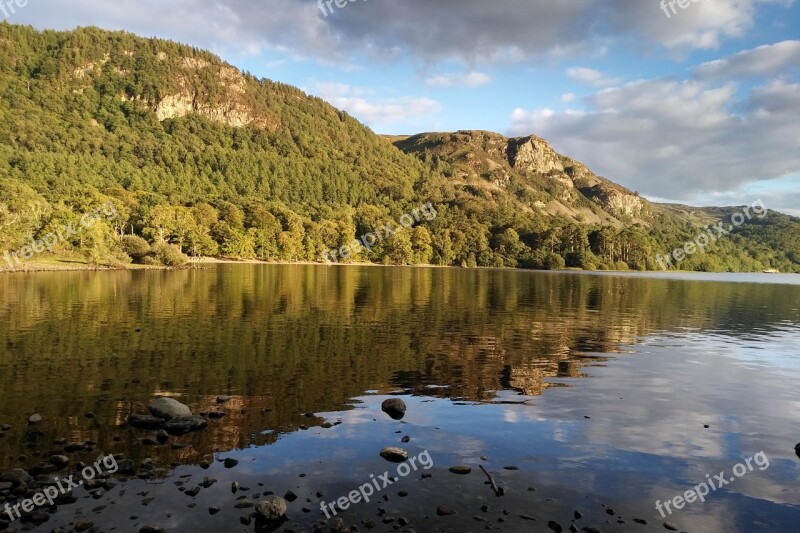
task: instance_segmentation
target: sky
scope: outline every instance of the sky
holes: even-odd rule
[[[584,162],[596,173],[654,200],[699,205],[749,205],[760,199],[769,208],[800,216],[800,6],[797,0],[407,0],[309,0],[113,0],[0,0],[13,5],[0,12],[9,22],[62,30],[91,25],[174,40],[210,50],[235,66],[255,75],[294,85],[349,112],[378,133],[394,134],[481,129],[516,136],[535,134],[548,140],[557,151]]]

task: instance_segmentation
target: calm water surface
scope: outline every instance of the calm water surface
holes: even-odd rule
[[[61,448],[53,441],[96,442],[93,453],[120,453],[137,461],[153,457],[162,468],[156,480],[131,480],[95,499],[78,489],[78,503],[63,507],[38,530],[48,531],[87,516],[101,530],[133,531],[150,524],[172,531],[253,531],[238,520],[249,511],[233,508],[232,480],[248,487],[247,496],[291,490],[300,497],[289,505],[289,529],[308,532],[321,517],[320,500],[333,501],[392,466],[377,455],[382,447],[402,444],[413,455],[428,450],[435,464],[426,480],[417,471],[383,491],[389,499],[357,504],[341,515],[349,525],[375,521],[374,530],[457,531],[547,531],[548,520],[606,531],[664,531],[664,520],[684,531],[798,531],[800,520],[800,461],[793,450],[800,437],[800,276],[750,275],[622,275],[413,268],[223,265],[203,270],[96,273],[48,273],[0,275],[0,423],[12,426],[0,439],[0,470],[31,466]],[[153,433],[126,426],[128,415],[143,412],[154,395],[174,396],[197,412],[215,410],[219,394],[232,395],[224,417],[198,433],[172,439],[166,446],[144,446],[140,439]],[[655,507],[719,473],[731,478],[734,465],[761,452],[768,461],[706,497],[662,518]],[[402,394],[409,410],[403,422],[392,421],[379,410],[382,399]],[[507,494],[496,499],[477,465],[484,464]],[[219,480],[193,498],[179,492],[207,477]],[[472,474],[460,477],[446,470],[457,463],[473,466]],[[32,431],[25,423],[34,412],[45,420]],[[216,459],[238,458],[238,467],[226,470]],[[451,506],[456,515],[438,517],[437,505]],[[207,470],[196,466],[205,459],[214,463]],[[209,505],[222,507],[210,517]],[[396,526],[401,515],[410,525]]]

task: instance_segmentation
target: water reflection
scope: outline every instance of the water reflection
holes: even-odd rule
[[[550,387],[569,385],[586,376],[585,367],[604,363],[607,354],[622,353],[645,336],[659,334],[683,336],[688,329],[748,340],[777,334],[797,326],[800,286],[718,283],[649,278],[474,270],[406,268],[226,265],[213,269],[169,272],[55,273],[0,276],[0,421],[17,428],[0,441],[0,469],[18,465],[16,457],[25,450],[35,450],[58,438],[96,442],[98,448],[123,452],[133,457],[159,454],[191,463],[214,451],[271,443],[283,434],[322,422],[303,413],[341,410],[366,390],[388,391],[400,388],[422,395],[477,401],[493,401],[503,389],[534,397]],[[208,430],[180,439],[190,446],[178,451],[143,449],[137,440],[141,433],[121,426],[131,413],[141,412],[155,394],[175,395],[197,412],[215,410],[217,394],[233,395],[223,419],[211,422]],[[39,435],[23,432],[26,418],[37,411],[46,418]]]

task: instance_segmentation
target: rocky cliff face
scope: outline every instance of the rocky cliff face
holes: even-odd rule
[[[271,123],[266,116],[254,114],[253,109],[243,101],[247,93],[245,79],[239,71],[226,65],[213,65],[208,61],[192,58],[182,58],[184,75],[178,78],[177,82],[179,89],[175,94],[169,94],[153,104],[153,108],[159,120],[182,117],[191,113],[197,114],[232,127],[242,127],[252,124],[264,128],[270,127]],[[216,102],[204,101],[204,96],[196,91],[196,78],[208,74],[219,80],[220,94],[215,98]]]
[[[183,117],[190,114],[196,114],[231,127],[241,127],[252,125],[266,129],[273,129],[279,125],[279,121],[268,114],[259,112],[248,97],[247,80],[239,71],[231,66],[191,57],[172,58],[163,53],[156,55],[157,62],[169,63],[168,67],[176,72],[172,80],[172,87],[156,97],[120,95],[123,100],[139,102],[151,109],[160,121]],[[106,73],[109,56],[107,53],[101,61],[89,63],[73,70],[74,80],[84,80],[85,84],[93,83],[93,79]],[[215,79],[217,83],[213,96],[204,88],[204,80]],[[120,76],[126,76],[130,73],[117,69],[112,69],[114,73]]]
[[[527,172],[532,172],[542,174],[547,174],[553,171],[564,172],[564,168],[561,156],[555,152],[545,140],[534,136],[529,137],[509,139],[507,143],[507,151],[509,163],[513,168]]]
[[[455,167],[454,177],[473,190],[481,188],[481,184],[512,193],[518,198],[523,198],[523,207],[551,214],[570,217],[596,224],[623,225],[623,219],[646,223],[650,212],[648,203],[630,191],[592,173],[583,163],[557,153],[546,140],[534,135],[510,139],[496,133],[481,131],[459,131],[445,134],[435,133],[423,134],[395,141],[395,145],[407,152],[435,153]],[[597,205],[600,209],[590,209],[586,207],[587,200]]]

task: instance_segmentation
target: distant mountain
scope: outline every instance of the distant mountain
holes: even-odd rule
[[[448,173],[457,186],[468,187],[489,198],[497,194],[510,194],[525,211],[546,213],[552,216],[565,216],[584,223],[620,227],[632,223],[644,223],[652,218],[652,208],[639,195],[596,175],[579,162],[555,152],[546,140],[533,136],[510,139],[496,133],[481,131],[461,131],[454,133],[425,133],[397,140],[393,143],[405,152],[418,154],[431,153],[448,162],[453,168]]]
[[[399,231],[368,249],[356,250],[347,260],[394,264],[428,263],[443,265],[500,267],[658,269],[657,257],[694,238],[703,227],[735,214],[737,209],[706,210],[657,205],[591,172],[585,165],[553,151],[547,141],[534,136],[512,139],[488,132],[428,133],[405,138],[381,138],[344,112],[293,87],[243,73],[208,52],[166,41],[88,27],[69,32],[43,31],[2,23],[0,27],[0,252],[18,253],[66,225],[78,226],[82,215],[112,203],[116,216],[65,236],[52,246],[55,255],[79,255],[94,263],[123,264],[130,261],[179,264],[183,254],[283,261],[322,260],[324,252],[347,245],[429,202],[437,215],[416,220],[413,229]],[[800,269],[800,221],[772,212],[764,218],[750,220],[678,266],[689,269],[726,270]]]

